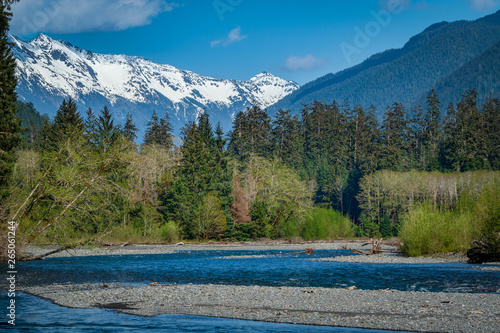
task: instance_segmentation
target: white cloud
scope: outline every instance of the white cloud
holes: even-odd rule
[[[470,4],[471,8],[477,11],[488,11],[496,8],[500,3],[500,1],[496,0],[468,0],[469,4]]]
[[[241,35],[241,27],[238,26],[230,31],[227,36],[226,38],[212,41],[210,43],[211,47],[214,47],[219,45],[226,46],[227,46],[231,44],[242,40],[248,37],[246,36],[248,35]]]
[[[49,0],[24,0],[12,6],[14,16],[11,25],[11,32],[16,35],[25,35],[38,32],[57,33],[72,33],[102,31],[118,31],[150,24],[152,18],[163,12],[170,11],[179,5],[173,3],[169,3],[163,0]]]
[[[322,66],[329,60],[327,59],[316,58],[313,54],[309,54],[302,57],[293,55],[289,56],[285,61],[284,70],[291,72],[304,71],[308,71],[316,69]]]

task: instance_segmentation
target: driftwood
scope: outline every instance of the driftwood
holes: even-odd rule
[[[365,255],[370,255],[382,253],[392,253],[395,251],[389,250],[383,250],[381,249],[382,243],[383,238],[379,239],[372,239],[370,243],[367,243],[363,244],[363,246],[372,244],[372,249],[368,250],[362,250],[352,249],[352,252],[356,254]]]
[[[467,251],[467,257],[469,258],[468,263],[481,264],[487,262],[496,261],[500,260],[500,255],[495,253],[490,250],[491,247],[489,243],[481,241],[471,241],[470,244],[474,247]]]

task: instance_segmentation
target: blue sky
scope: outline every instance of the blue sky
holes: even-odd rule
[[[335,72],[353,66],[374,54],[390,48],[400,48],[412,36],[422,31],[431,24],[443,21],[472,20],[500,10],[500,0],[361,0],[357,1],[317,0],[302,1],[296,0],[281,1],[263,0],[199,0],[195,1],[169,0],[22,0],[13,6],[14,16],[11,26],[11,33],[25,40],[33,39],[40,31],[56,39],[63,39],[78,47],[100,53],[126,54],[145,57],[157,63],[166,64],[208,76],[229,79],[246,80],[263,71],[303,84],[328,73]]]

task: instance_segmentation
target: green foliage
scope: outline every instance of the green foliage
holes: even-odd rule
[[[380,226],[376,223],[369,217],[363,214],[360,217],[361,225],[358,231],[357,230],[357,235],[360,237],[379,238],[381,235],[380,230]]]
[[[44,124],[49,121],[48,115],[42,115],[36,110],[32,102],[26,103],[20,101],[16,101],[16,107],[18,111],[17,115],[21,121],[21,125],[23,129],[22,135],[27,149],[33,149],[39,146],[40,132]]]
[[[130,112],[128,112],[126,117],[126,121],[123,127],[122,134],[127,141],[132,142],[134,142],[136,138],[137,140],[137,135],[138,129],[133,122],[133,120],[132,116]]]
[[[413,208],[404,218],[399,235],[401,242],[403,243],[402,250],[407,256],[417,256],[434,254],[446,252],[463,252],[470,248],[470,241],[478,238],[480,233],[476,219],[471,211],[460,211],[459,209],[442,211],[438,210],[430,203],[426,202]]]
[[[110,149],[111,149],[113,145],[117,143],[120,137],[121,133],[120,127],[115,125],[111,115],[110,111],[106,105],[101,111],[99,116],[97,119],[95,129],[93,134],[93,138],[95,146],[105,152]]]
[[[252,108],[248,107],[246,111],[242,111],[237,113],[233,122],[233,130],[229,135],[230,137],[229,146],[234,155],[240,159],[245,159],[251,155],[258,155],[264,157],[269,157],[271,146],[270,141],[271,123],[266,110],[262,110],[256,103]]]
[[[179,224],[184,235],[191,238],[214,236],[220,234],[225,230],[219,217],[215,218],[211,215],[210,219],[215,219],[219,222],[214,224],[208,221],[200,221],[200,214],[207,214],[210,210],[206,206],[214,204],[214,196],[219,200],[228,225],[232,225],[232,218],[230,214],[232,202],[231,194],[232,190],[231,183],[232,170],[229,165],[227,154],[220,140],[220,135],[215,137],[207,114],[202,114],[199,119],[198,124],[191,122],[183,129],[183,144],[181,148],[182,157],[174,175],[175,179],[169,191],[165,191],[161,199],[166,208],[165,212],[168,219],[172,220]],[[213,199],[207,201],[207,195],[213,191],[214,195],[208,197]],[[220,227],[212,228],[215,224]],[[209,228],[204,224],[209,223]]]
[[[0,208],[0,221],[3,221],[5,217],[5,208],[4,201],[9,194],[9,187],[10,177],[15,161],[15,149],[20,141],[20,120],[16,117],[17,109],[15,103],[17,96],[15,90],[17,82],[15,75],[16,62],[11,49],[11,45],[8,41],[8,36],[9,26],[11,18],[10,7],[2,2],[0,5],[0,111]]]
[[[389,217],[393,225],[417,203],[428,201],[440,209],[448,209],[457,205],[460,199],[465,193],[473,195],[476,199],[479,192],[486,186],[499,177],[499,171],[482,171],[459,173],[419,172],[415,171],[407,172],[398,172],[383,170],[366,176],[361,179],[358,197],[363,213],[376,223],[380,224],[385,216]]]
[[[198,208],[194,228],[194,235],[197,239],[200,237],[206,239],[213,237],[216,237],[226,231],[227,225],[227,220],[219,198],[215,192],[209,192],[203,199]]]
[[[401,249],[408,255],[413,256],[446,252],[463,252],[470,248],[470,242],[474,240],[480,240],[489,245],[488,249],[493,253],[500,254],[500,183],[498,177],[491,178],[487,185],[480,186],[476,183],[472,182],[469,189],[464,193],[454,207],[437,208],[432,202],[427,201],[411,209],[403,220],[399,236],[404,245]]]
[[[155,111],[153,111],[152,118],[148,123],[144,139],[144,144],[149,145],[158,145],[168,149],[172,148],[173,144],[173,129],[169,119],[169,115],[167,111],[164,118],[159,119]],[[129,125],[127,131],[129,137],[133,136],[132,134],[133,130],[133,126]]]
[[[381,221],[380,228],[380,232],[382,237],[386,239],[393,237],[393,229],[392,227],[390,218],[388,216],[384,216],[383,220]]]
[[[500,181],[496,180],[496,182],[486,187],[476,202],[475,207],[475,217],[481,225],[480,229],[481,233],[481,241],[488,245],[488,251],[494,254],[498,257],[500,257]]]
[[[160,230],[162,239],[165,241],[169,243],[175,243],[179,241],[180,237],[180,232],[178,227],[174,222],[170,221],[161,226]]]
[[[354,226],[350,220],[343,216],[340,212],[330,209],[315,207],[306,213],[305,221],[298,230],[298,234],[295,233],[293,229],[289,230],[288,237],[299,236],[306,240],[322,240],[337,239],[341,238],[345,239],[354,237]]]

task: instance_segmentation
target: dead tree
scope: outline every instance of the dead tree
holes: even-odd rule
[[[382,250],[381,248],[383,239],[379,239],[372,239],[371,242],[363,244],[363,246],[372,244],[372,249],[368,250],[362,250],[352,249],[352,252],[356,254],[365,255],[370,255],[377,254],[385,252],[393,252],[395,251]]]

